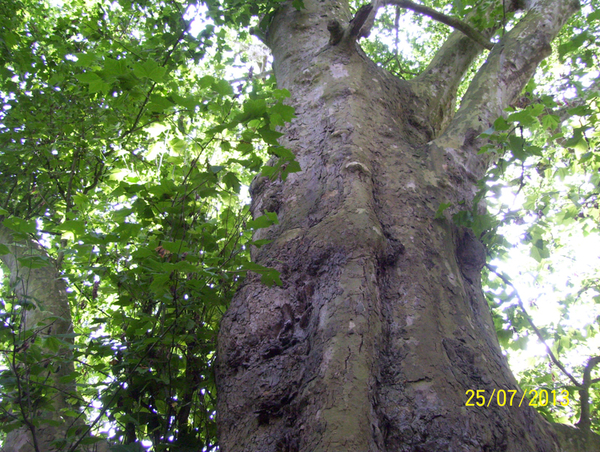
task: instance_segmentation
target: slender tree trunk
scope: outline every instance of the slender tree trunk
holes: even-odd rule
[[[489,162],[476,153],[481,143],[476,139],[519,93],[549,49],[549,44],[578,5],[570,1],[542,0],[490,53],[455,115],[453,107],[458,83],[481,49],[463,35],[454,32],[423,75],[410,82],[398,80],[369,60],[351,38],[330,46],[327,23],[348,24],[351,18],[346,1],[305,0],[306,9],[298,12],[286,2],[274,18],[268,34],[278,84],[291,92],[297,118],[286,129],[283,144],[294,151],[303,170],[282,181],[256,180],[251,189],[254,216],[275,210],[280,223],[255,235],[273,242],[253,252],[256,262],[280,269],[284,286],[268,288],[250,276],[240,290],[222,322],[218,350],[219,430],[221,451],[560,451],[558,435],[531,407],[466,407],[466,390],[519,390],[503,356],[481,287],[480,271],[486,260],[484,248],[471,232],[434,216],[441,202],[470,204]]]
[[[11,252],[5,255],[0,255],[0,259],[10,273],[10,283],[16,299],[22,304],[26,303],[30,307],[21,311],[20,328],[9,360],[16,384],[16,392],[10,395],[16,398],[18,408],[8,416],[22,421],[23,427],[9,432],[1,452],[42,452],[68,450],[70,446],[88,432],[82,418],[65,414],[77,410],[80,404],[74,381],[70,377],[74,371],[72,357],[73,327],[65,284],[52,261],[42,246],[27,238],[17,238],[13,232],[0,224],[0,244],[8,246]],[[77,450],[108,450],[104,442],[92,447],[81,447]],[[51,347],[47,345],[53,339],[59,339],[62,345],[55,341]]]

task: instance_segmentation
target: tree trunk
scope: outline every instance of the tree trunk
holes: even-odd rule
[[[282,181],[256,180],[251,188],[253,215],[275,210],[280,224],[256,232],[256,238],[273,240],[252,254],[256,262],[279,269],[284,286],[267,288],[256,277],[249,277],[233,301],[220,327],[217,368],[220,451],[235,451],[561,451],[560,440],[549,423],[528,406],[466,407],[467,390],[485,390],[488,397],[495,390],[520,390],[499,347],[491,317],[481,289],[480,271],[486,260],[484,248],[471,232],[434,216],[441,202],[471,204],[488,158],[476,154],[481,143],[477,138],[519,93],[550,48],[550,42],[578,5],[570,0],[541,0],[494,48],[469,89],[458,112],[454,113],[457,84],[482,49],[456,31],[421,76],[410,82],[398,80],[368,59],[348,34],[336,45],[329,44],[328,23],[348,24],[351,19],[347,2],[336,0],[305,0],[306,9],[298,11],[286,2],[274,18],[268,34],[278,85],[291,91],[297,118],[286,128],[282,144],[293,150],[303,170]]]
[[[43,452],[67,450],[90,432],[80,417],[73,416],[73,412],[77,412],[80,402],[73,379],[69,378],[74,372],[72,357],[73,327],[66,287],[55,266],[42,246],[27,238],[16,238],[16,234],[0,224],[0,243],[10,249],[10,254],[0,255],[0,259],[10,273],[10,284],[17,300],[30,306],[22,309],[19,332],[9,359],[12,373],[16,382],[15,393],[8,395],[14,397],[18,408],[7,416],[14,421],[20,421],[23,426],[8,433],[1,452]],[[81,447],[77,450],[94,451],[107,451],[107,443],[101,442],[93,446]]]

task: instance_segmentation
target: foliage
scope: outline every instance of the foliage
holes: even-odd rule
[[[117,450],[138,450],[151,444],[154,450],[215,450],[215,386],[212,370],[219,319],[247,270],[260,273],[266,284],[280,283],[277,273],[250,263],[249,249],[265,242],[252,242],[252,231],[278,221],[274,213],[250,221],[246,193],[253,176],[282,178],[299,169],[291,152],[278,144],[278,128],[293,118],[293,110],[284,103],[289,93],[274,88],[274,79],[230,73],[250,39],[250,27],[260,36],[281,2],[209,1],[64,1],[59,8],[43,2],[0,0],[0,190],[3,195],[0,215],[5,227],[43,244],[47,254],[29,265],[57,264],[69,287],[69,300],[75,328],[74,338],[39,338],[35,329],[19,323],[28,301],[15,299],[7,280],[0,301],[0,342],[6,364],[0,370],[0,430],[5,433],[21,425],[26,417],[23,400],[35,402],[30,414],[42,410],[58,389],[45,385],[45,362],[75,361],[75,371],[64,380],[77,383],[79,398],[64,416],[85,418],[94,431],[106,433]],[[462,211],[454,219],[474,229],[484,240],[502,279],[490,271],[485,278],[499,339],[512,358],[537,341],[527,317],[529,311],[544,340],[570,376],[580,382],[587,357],[600,354],[598,267],[562,279],[564,287],[557,287],[556,270],[563,273],[576,257],[570,244],[581,236],[597,237],[599,224],[598,71],[599,4],[589,0],[560,37],[554,56],[546,61],[517,104],[486,133],[491,142],[483,151],[496,155],[496,163],[481,186],[490,214],[474,209]],[[361,43],[371,58],[402,78],[418,74],[448,34],[448,28],[418,15],[385,9],[370,40]],[[436,0],[425,4],[458,17],[468,16],[475,27],[497,26],[496,40],[514,19],[500,10],[488,11],[485,2]],[[523,387],[567,388],[577,399],[574,382],[541,352],[519,373]],[[577,421],[578,404],[540,408],[552,420]],[[598,385],[590,389],[593,429],[600,429]],[[546,302],[556,306],[558,315],[551,319],[540,317]],[[519,276],[503,262],[521,253]],[[514,286],[532,287],[541,295],[519,296]],[[72,451],[86,435],[74,431],[70,440]],[[69,357],[58,353],[64,345],[71,350]],[[27,379],[26,391],[14,375]],[[238,79],[234,87],[225,77]]]
[[[260,170],[265,177],[284,177],[298,168],[292,153],[278,145],[276,128],[292,118],[293,110],[282,103],[288,93],[273,89],[273,80],[244,79],[235,89],[223,77],[230,61],[227,30],[205,20],[199,33],[191,33],[191,14],[200,14],[194,3],[93,3],[73,1],[58,8],[39,2],[2,3],[2,101],[0,167],[4,225],[42,241],[68,281],[76,335],[71,357],[77,364],[75,373],[67,378],[78,381],[80,400],[66,416],[87,416],[95,430],[108,430],[113,443],[131,446],[150,440],[155,450],[198,447],[215,449],[213,365],[217,324],[241,277],[249,270],[260,273],[266,284],[280,283],[276,272],[250,263],[248,254],[253,230],[278,221],[273,214],[251,221],[243,189]],[[33,339],[37,332],[20,324],[22,305],[4,285],[0,340],[10,367],[2,369],[1,411],[10,422],[1,424],[4,433],[19,425],[20,419],[34,418],[42,406],[28,407],[29,414],[22,412],[24,389],[13,377],[15,371],[37,392],[26,396],[38,404],[51,399],[56,389],[44,384],[40,362],[57,362],[57,348]],[[262,163],[269,154],[277,156],[268,167]],[[72,437],[71,449],[85,436]],[[29,344],[25,354],[19,352],[22,344]],[[210,66],[201,61],[211,56]]]

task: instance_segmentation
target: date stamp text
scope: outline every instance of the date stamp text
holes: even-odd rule
[[[470,389],[466,391],[467,400],[464,406],[471,406],[488,407],[492,404],[499,406],[529,406],[534,407],[557,406],[568,406],[570,401],[569,397],[569,393],[566,389],[558,390],[536,389],[531,389],[518,396],[518,390],[494,389],[491,394],[486,390],[476,390]]]

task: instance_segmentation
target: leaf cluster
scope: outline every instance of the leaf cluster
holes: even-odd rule
[[[194,2],[82,2],[74,0],[56,7],[40,2],[2,2],[0,56],[2,60],[0,130],[0,189],[3,201],[0,221],[17,236],[44,243],[44,254],[32,257],[29,266],[55,266],[67,283],[74,333],[68,339],[42,333],[39,326],[22,323],[24,311],[44,307],[15,297],[8,279],[2,287],[0,342],[5,364],[0,369],[0,416],[9,420],[0,427],[3,433],[25,426],[33,432],[38,428],[77,419],[82,420],[57,446],[73,451],[93,440],[88,431],[108,437],[115,450],[138,450],[151,444],[154,450],[197,448],[215,450],[215,391],[213,369],[218,321],[247,271],[260,274],[266,284],[280,283],[278,272],[250,263],[249,248],[265,244],[252,241],[252,231],[278,222],[275,213],[251,220],[246,191],[254,176],[282,178],[299,169],[292,153],[279,145],[277,128],[293,118],[293,109],[283,103],[289,93],[273,88],[273,80],[246,77],[234,88],[224,77],[229,56],[227,20],[248,25],[244,14],[256,14],[252,5],[236,10],[209,3],[206,11]],[[56,395],[65,389],[48,381],[50,362],[54,373],[63,362],[76,366],[61,378],[74,400],[56,416],[46,416]],[[195,26],[191,15],[205,15]]]

